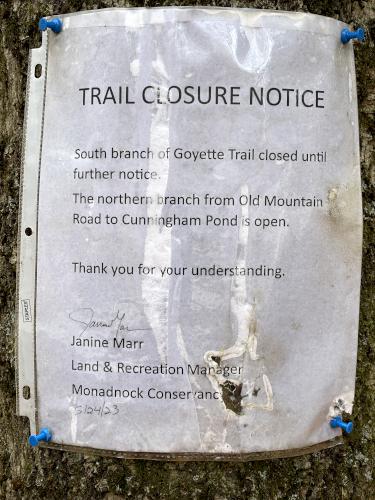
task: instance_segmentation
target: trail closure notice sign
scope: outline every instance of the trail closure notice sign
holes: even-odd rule
[[[356,364],[362,229],[356,86],[352,42],[345,45],[339,40],[343,22],[309,14],[239,9],[163,8],[159,9],[110,9],[62,15],[62,32],[44,31],[42,47],[31,52],[26,113],[20,227],[18,297],[18,366],[19,414],[29,417],[32,433],[48,427],[53,437],[46,445],[69,450],[82,449],[127,456],[180,459],[240,459],[295,455],[340,443],[342,430],[330,428],[330,419],[352,411]]]

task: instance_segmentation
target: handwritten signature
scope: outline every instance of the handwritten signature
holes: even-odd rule
[[[117,310],[114,316],[108,322],[100,319],[96,319],[94,310],[91,308],[81,308],[69,313],[69,319],[84,326],[78,337],[82,336],[89,329],[115,328],[116,335],[119,333],[138,331],[144,331],[151,330],[151,328],[131,328],[125,324],[126,313]]]

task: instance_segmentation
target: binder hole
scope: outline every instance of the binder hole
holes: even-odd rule
[[[30,387],[28,386],[23,386],[23,391],[22,389],[23,397],[25,400],[29,400],[30,398]]]
[[[41,64],[37,64],[35,67],[34,72],[34,74],[36,78],[40,78],[42,74],[42,66]]]
[[[32,234],[32,229],[29,227],[28,226],[25,230],[25,234],[28,236],[31,236]]]

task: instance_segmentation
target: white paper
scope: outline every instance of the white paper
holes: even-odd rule
[[[355,378],[361,250],[361,211],[356,92],[352,47],[340,42],[341,22],[313,15],[233,9],[115,9],[62,16],[65,29],[58,35],[49,32],[38,206],[35,332],[37,428],[49,427],[54,443],[125,452],[230,454],[295,450],[330,441],[342,432],[329,426],[330,417],[351,410]],[[132,158],[112,158],[121,151]]]

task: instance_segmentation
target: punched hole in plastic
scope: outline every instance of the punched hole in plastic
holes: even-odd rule
[[[23,390],[22,391],[23,397],[25,400],[29,400],[30,398],[30,387],[28,386],[23,386]]]
[[[35,67],[34,72],[34,74],[36,78],[40,78],[42,74],[42,66],[41,64],[37,64]]]

